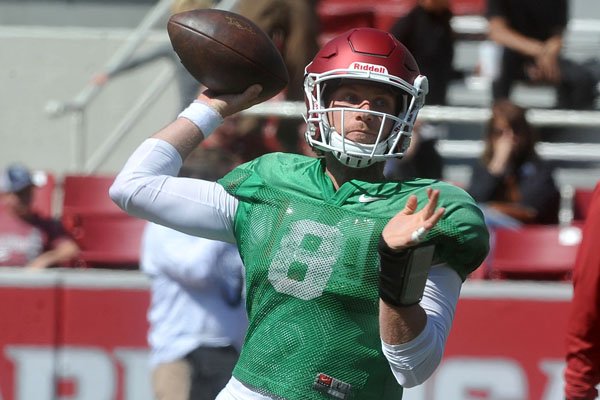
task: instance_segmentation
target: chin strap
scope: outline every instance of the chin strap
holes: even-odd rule
[[[356,168],[363,168],[371,165],[376,161],[370,156],[375,147],[375,154],[383,154],[387,148],[388,145],[387,140],[379,142],[375,145],[363,144],[357,143],[351,140],[345,139],[336,131],[332,129],[330,132],[330,146],[337,149],[344,149],[345,152],[332,150],[332,152],[337,159],[343,164],[349,167]],[[349,155],[348,152],[357,153],[361,153],[365,155],[363,156]]]

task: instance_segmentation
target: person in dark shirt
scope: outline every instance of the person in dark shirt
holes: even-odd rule
[[[453,67],[455,38],[450,22],[453,15],[449,5],[449,0],[419,0],[413,9],[407,14],[397,20],[389,31],[402,43],[406,46],[413,55],[418,63],[423,74],[429,78],[429,91],[427,99],[427,105],[445,105],[448,86],[451,80],[456,73]]]
[[[410,146],[404,156],[400,159],[394,158],[386,161],[384,172],[385,176],[390,179],[399,181],[414,178],[443,179],[444,159],[437,149],[437,140],[446,135],[445,126],[422,123],[417,121],[413,129],[413,133]]]
[[[558,222],[558,214],[560,203],[560,194],[553,177],[553,166],[548,162],[540,158],[535,149],[537,134],[526,118],[526,110],[507,99],[496,101],[492,108],[492,115],[488,123],[485,139],[485,146],[480,163],[476,164],[473,169],[468,191],[477,202],[520,223],[554,224]]]
[[[427,105],[446,105],[448,87],[450,82],[457,74],[453,66],[455,38],[450,22],[453,15],[450,7],[449,0],[419,0],[415,6],[405,15],[396,20],[388,31],[408,48],[415,58],[419,65],[423,74],[427,76],[429,81],[429,91],[427,98]],[[427,123],[420,123],[415,128],[410,148],[406,155],[401,159],[391,159],[386,162],[385,173],[390,179],[401,180],[417,177],[421,178],[442,179],[443,175],[443,159],[436,147],[441,132],[446,130],[445,126]]]
[[[568,0],[549,0],[542,2],[535,0],[488,0],[486,15],[489,21],[489,38],[503,47],[498,77],[493,82],[493,99],[509,98],[514,82],[519,80],[534,83],[551,84],[557,88],[556,108],[585,109],[594,108],[597,94],[597,80],[591,71],[583,65],[567,59],[562,55],[563,36],[568,20]]]
[[[320,30],[317,10],[314,0],[255,0],[251,1],[238,1],[233,11],[251,20],[270,37],[282,56],[289,74],[289,82],[285,89],[271,101],[304,101],[304,68],[312,59],[319,49],[318,39]],[[273,118],[259,118],[251,116],[245,116],[239,119],[235,141],[241,140],[246,142],[246,160],[252,159],[267,152],[278,151],[286,151],[299,153],[303,144],[304,121],[301,117]],[[263,143],[259,146],[255,146],[257,133]],[[258,147],[256,151],[251,148]]]

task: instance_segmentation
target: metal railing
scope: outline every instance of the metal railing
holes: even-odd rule
[[[74,169],[91,173],[100,165],[98,161],[103,159],[105,154],[111,150],[107,145],[115,145],[127,134],[122,128],[132,126],[142,115],[139,105],[132,108],[132,110],[138,110],[137,115],[130,112],[114,131],[107,136],[107,140],[101,148],[100,152],[88,157],[86,149],[87,130],[86,121],[86,113],[89,106],[102,90],[102,86],[89,82],[73,99],[66,101],[53,100],[48,102],[45,109],[46,113],[52,117],[59,117],[67,114],[71,116],[73,125],[72,142]],[[105,70],[112,70],[126,62],[135,51],[143,42],[154,25],[168,13],[172,0],[159,0],[157,4],[151,9],[137,27],[120,48],[106,64]],[[171,81],[172,77],[161,74],[148,86],[157,90],[166,86]],[[155,90],[145,92],[137,104],[146,104],[156,91]],[[89,159],[93,161],[92,165],[85,161]]]
[[[107,159],[116,146],[124,139],[131,128],[144,115],[144,111],[173,80],[173,71],[170,67],[162,71],[148,86],[133,106],[117,125],[114,130],[107,135],[105,140],[91,155],[87,155],[87,137],[86,114],[90,105],[103,89],[103,85],[97,85],[90,82],[72,99],[67,101],[51,100],[46,105],[45,110],[48,115],[55,118],[70,114],[73,126],[72,143],[74,166],[75,170],[91,173],[97,171]],[[104,70],[108,71],[115,70],[126,62],[136,50],[146,39],[151,29],[163,18],[169,14],[173,0],[159,0],[155,6],[149,11],[140,23],[119,49],[105,65]],[[238,0],[221,0],[215,8],[226,10],[233,9]]]

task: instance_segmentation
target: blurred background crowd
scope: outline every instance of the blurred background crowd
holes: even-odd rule
[[[231,9],[255,21],[272,39],[283,55],[292,80],[284,92],[256,109],[229,119],[202,147],[226,152],[235,166],[267,152],[282,151],[314,155],[304,142],[302,78],[305,66],[325,40],[354,26],[371,26],[389,31],[410,49],[430,83],[430,94],[414,132],[412,145],[406,157],[386,164],[387,177],[399,180],[414,176],[447,180],[464,188],[480,203],[492,228],[512,228],[524,225],[553,225],[561,228],[582,222],[600,169],[600,101],[598,96],[600,35],[591,2],[583,0],[555,0],[545,8],[533,1],[499,0],[387,0],[373,5],[347,0],[290,1],[134,0],[98,2],[88,1],[2,2],[0,46],[15,49],[4,78],[7,96],[3,96],[2,167],[7,175],[15,165],[32,173],[33,195],[15,197],[25,203],[32,198],[32,207],[46,217],[57,219],[83,251],[49,264],[79,266],[105,263],[111,260],[88,260],[86,254],[102,235],[89,233],[108,220],[81,217],[91,213],[119,213],[102,192],[142,133],[171,120],[202,88],[184,69],[170,45],[164,27],[170,14],[197,8],[217,7]],[[20,185],[7,185],[5,192],[20,193]],[[123,264],[137,266],[134,251]],[[10,265],[16,258],[5,257],[4,265]],[[83,198],[79,192],[98,193]],[[53,248],[50,238],[43,247]]]

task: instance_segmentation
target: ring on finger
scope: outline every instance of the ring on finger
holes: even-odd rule
[[[427,233],[427,229],[423,228],[425,227],[420,227],[413,232],[411,236],[411,240],[414,242],[421,242],[425,237]]]

